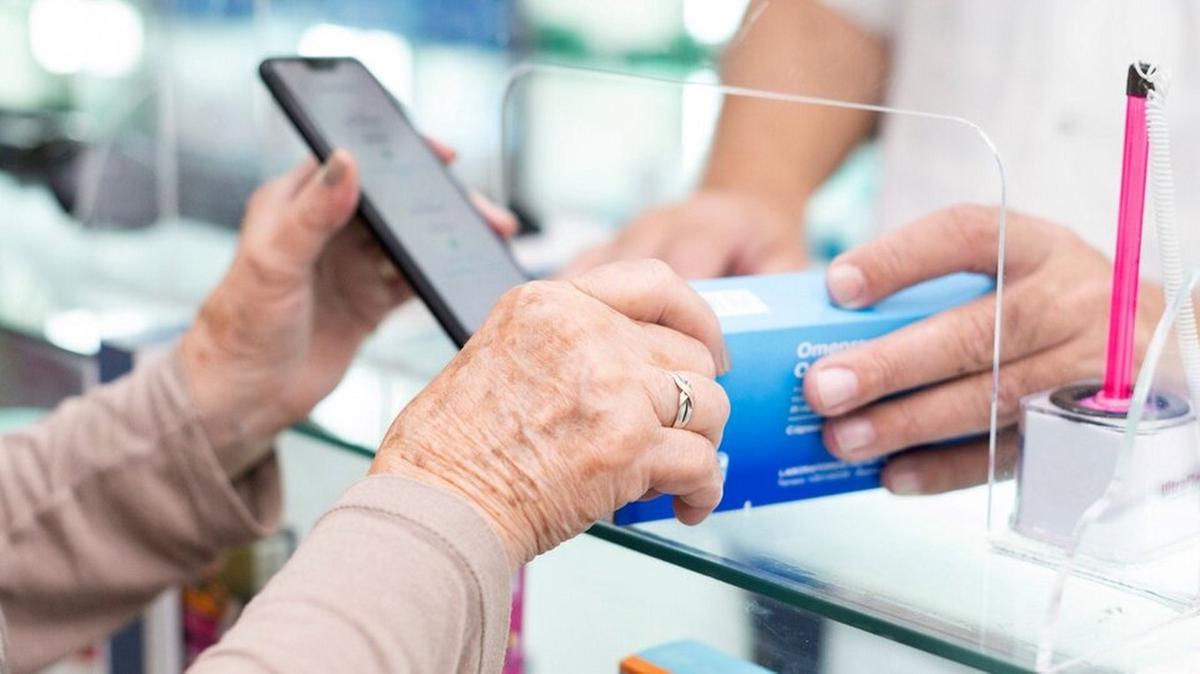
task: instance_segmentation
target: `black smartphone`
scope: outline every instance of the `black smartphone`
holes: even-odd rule
[[[357,161],[361,185],[360,216],[451,338],[461,347],[480,326],[503,292],[529,279],[516,262],[506,242],[493,231],[406,116],[401,105],[360,62],[352,58],[281,57],[264,60],[259,69],[262,80],[311,149],[323,163],[335,147],[349,151]]]

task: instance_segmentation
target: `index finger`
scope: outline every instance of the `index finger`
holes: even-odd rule
[[[995,294],[989,294],[963,305],[910,324],[890,333],[821,359],[811,367],[804,384],[805,394],[817,412],[827,416],[839,415],[893,394],[991,368],[995,354]],[[1058,308],[1055,295],[1035,286],[1017,284],[1004,298],[1004,339],[1001,344],[1000,359],[1005,363],[1057,346],[1072,336],[1071,324],[1077,317]]]
[[[996,276],[999,256],[999,220],[1001,213],[998,208],[969,205],[960,205],[940,210],[838,256],[830,265],[827,275],[827,285],[832,301],[849,308],[866,307],[900,290],[920,282],[957,272],[973,272]],[[1046,245],[1044,239],[1048,230],[1021,216],[1011,216],[1006,233],[1006,270],[1018,274],[1041,263],[1053,247]]]
[[[658,260],[642,260],[611,263],[597,268],[567,281],[582,292],[602,302],[634,320],[661,325],[695,338],[705,345],[712,354],[718,373],[729,371],[730,361],[717,317],[707,302],[666,264]]]

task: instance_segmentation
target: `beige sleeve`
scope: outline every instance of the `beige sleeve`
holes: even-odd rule
[[[411,480],[392,476],[371,476],[354,485],[320,521],[290,561],[247,608],[231,632],[197,662],[188,674],[223,674],[232,672],[479,673],[500,672],[509,628],[508,617],[511,598],[511,569],[498,535],[477,511],[456,496]]]
[[[174,351],[143,366],[129,377],[63,403],[50,417],[29,429],[0,436],[0,604],[7,626],[8,667],[15,673],[36,669],[78,647],[105,636],[133,616],[162,589],[191,577],[224,549],[257,538],[277,526],[281,501],[278,469],[273,456],[231,482],[197,422],[185,391]]]

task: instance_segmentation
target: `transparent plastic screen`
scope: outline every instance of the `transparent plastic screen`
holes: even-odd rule
[[[715,555],[784,584],[817,583],[832,599],[909,622],[961,644],[1010,643],[991,624],[1024,624],[1019,654],[1002,657],[1031,661],[1046,594],[997,614],[988,589],[989,481],[1011,481],[1014,445],[993,455],[999,308],[1004,291],[1005,192],[1002,162],[984,132],[968,120],[926,111],[898,110],[804,94],[756,90],[723,83],[710,72],[677,79],[528,63],[515,69],[503,105],[503,150],[496,191],[538,230],[516,243],[518,255],[535,274],[580,273],[594,265],[625,258],[659,257],[692,282],[720,316],[733,357],[733,370],[721,380],[734,408],[719,452],[726,475],[725,498],[715,515],[700,527],[687,528],[671,520],[669,500],[635,504],[615,514],[615,522],[693,552]],[[837,158],[819,184],[806,187],[806,160],[800,139],[787,131],[798,118],[818,137],[860,127],[878,130]],[[853,371],[859,387],[845,403],[814,404],[811,372],[825,373],[837,361]],[[921,139],[929,153],[902,157],[888,149],[897,134]],[[758,217],[776,218],[781,230],[764,238]],[[1007,442],[1016,434],[1011,408],[1000,431]],[[1039,246],[1037,224],[1024,223],[1026,244]],[[849,266],[850,285],[833,288]],[[802,276],[763,278],[792,270]]]

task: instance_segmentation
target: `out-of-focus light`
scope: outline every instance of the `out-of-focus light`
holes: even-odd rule
[[[521,12],[533,26],[561,31],[578,39],[590,50],[608,55],[634,52],[657,53],[678,35],[682,11],[680,3],[656,0],[521,0]]]
[[[124,0],[34,0],[29,13],[29,34],[31,51],[38,64],[49,72],[57,74],[75,74],[83,72],[103,76],[118,76],[128,72],[136,65],[143,52],[144,38],[143,22],[137,10]]]
[[[705,44],[718,44],[726,42],[735,34],[739,27],[741,18],[750,0],[683,0],[683,16],[685,31],[696,41]]]
[[[63,349],[80,354],[93,354],[99,351],[102,341],[110,338],[134,336],[145,332],[154,326],[148,316],[143,313],[132,310],[113,310],[101,312],[85,309],[68,309],[52,315],[47,318],[44,329],[45,338],[51,343]]]
[[[321,57],[352,56],[364,63],[374,76],[400,100],[411,100],[413,85],[413,53],[411,45],[400,36],[381,30],[364,30],[333,24],[323,23],[311,26],[302,33],[297,45],[297,52],[304,56]]]
[[[45,324],[45,336],[49,342],[65,350],[82,354],[93,354],[99,350],[101,339],[100,319],[92,312],[81,308],[62,312],[49,317]]]

